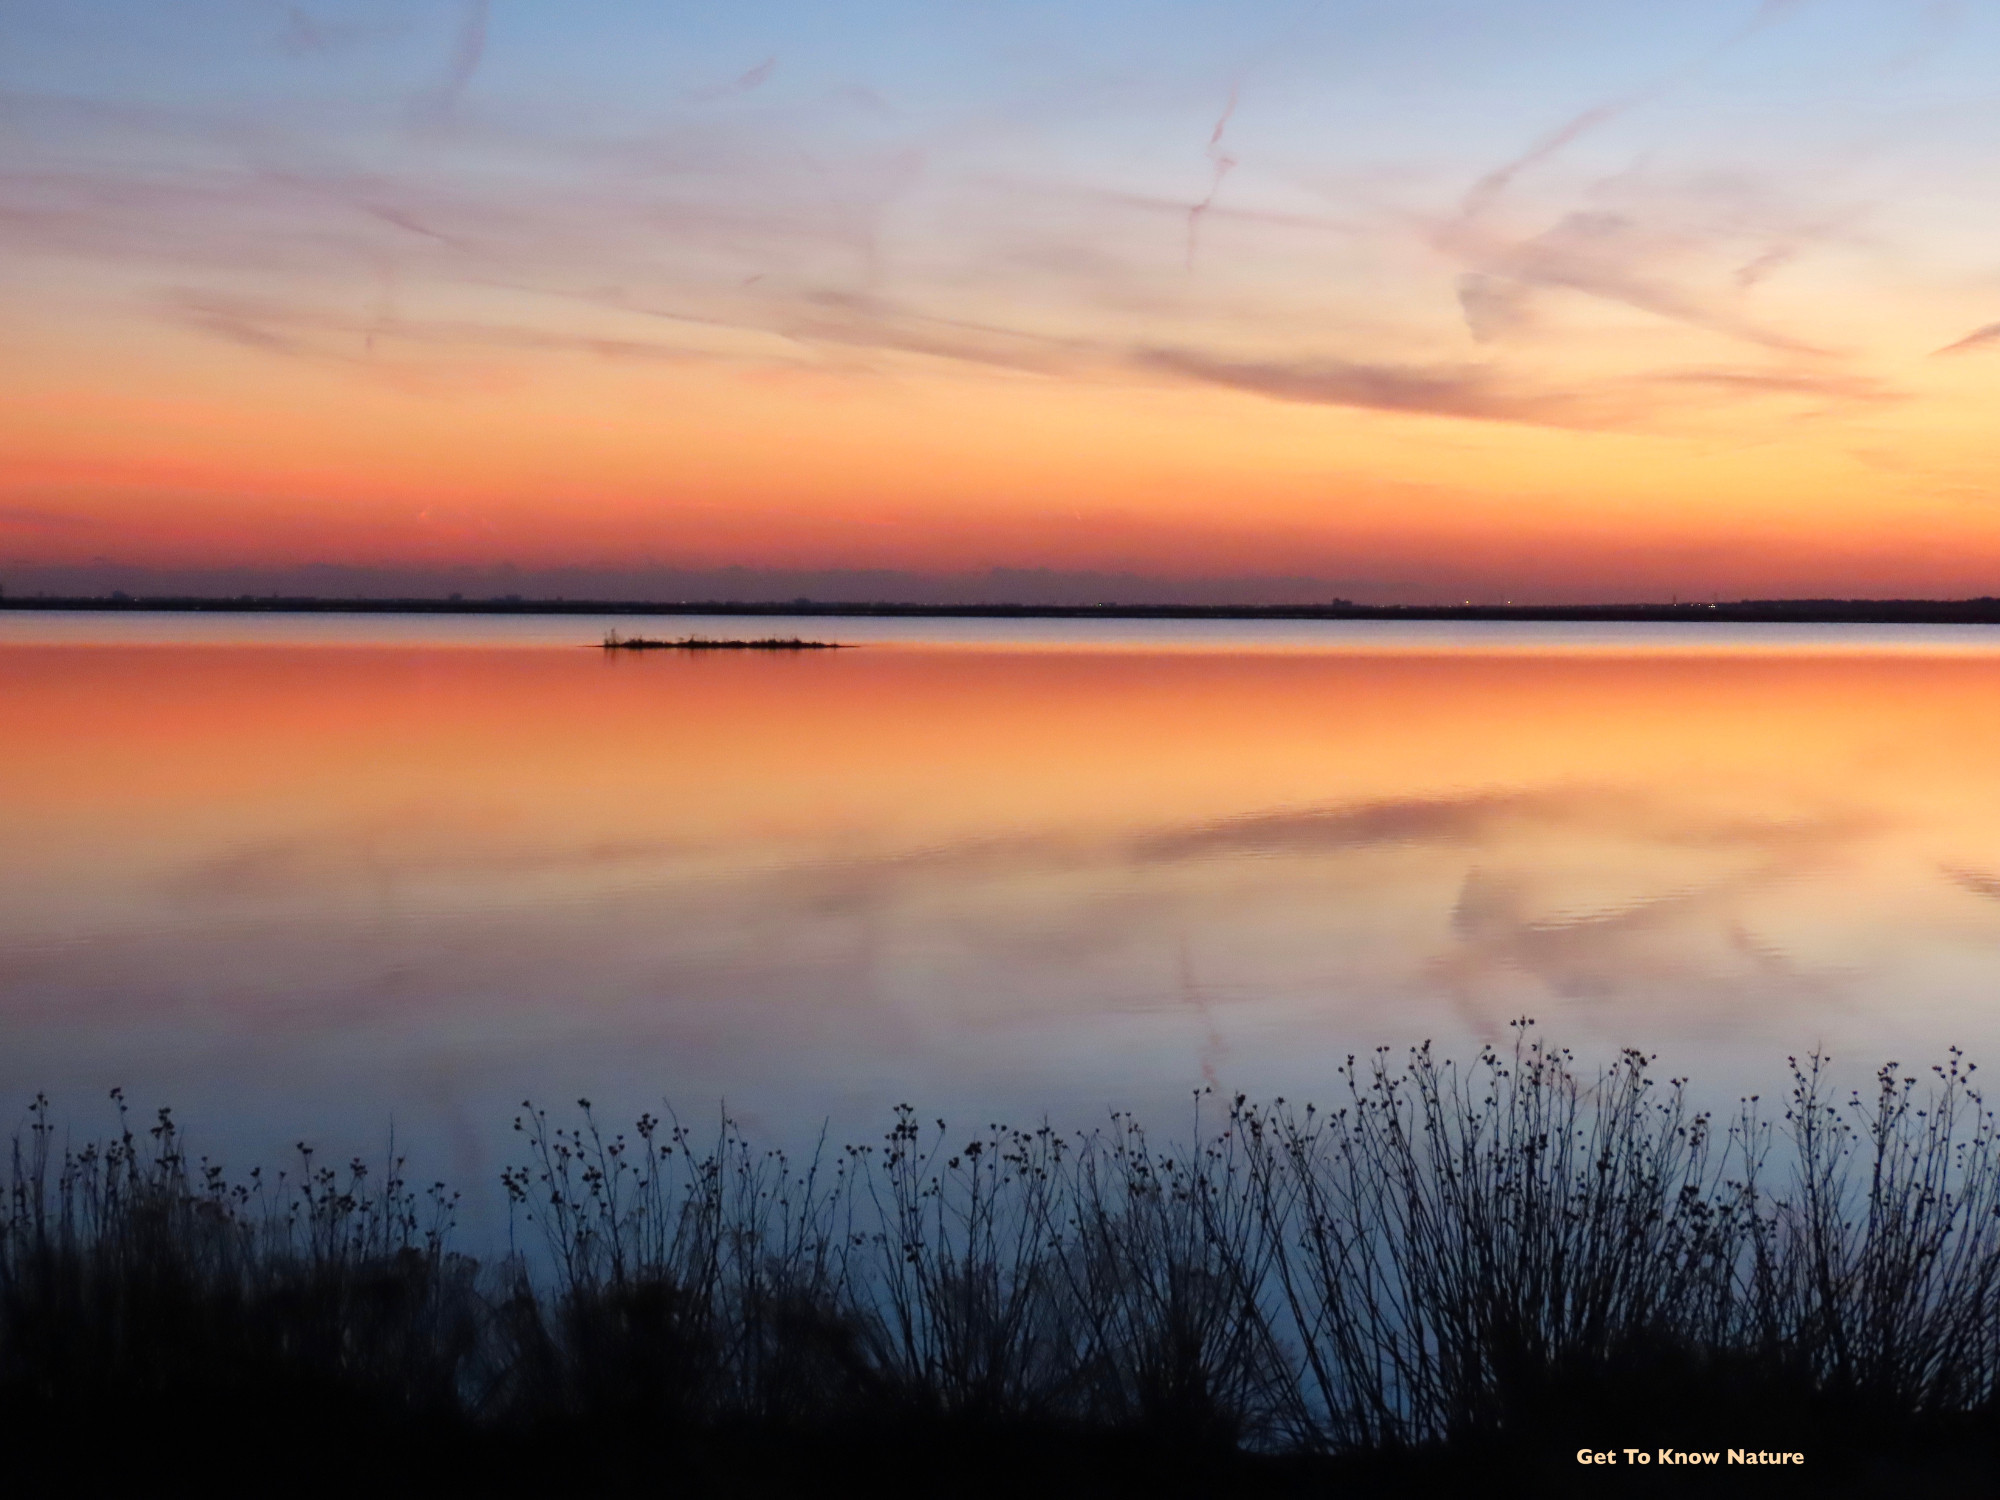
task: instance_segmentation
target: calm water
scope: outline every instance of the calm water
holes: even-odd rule
[[[1927,1061],[1951,1042],[2000,1061],[2000,636],[1974,630],[1182,624],[0,615],[0,1089],[16,1102],[45,1087],[82,1128],[113,1083],[142,1103],[173,1102],[212,1148],[240,1163],[302,1135],[352,1150],[388,1125],[461,1178],[491,1172],[519,1099],[731,1108],[770,1134],[871,1131],[896,1099],[968,1118],[1094,1118],[1113,1103],[1180,1120],[1193,1086],[1326,1096],[1337,1059],[1365,1046],[1494,1036],[1523,1011],[1584,1052],[1638,1044],[1725,1087],[1771,1083],[1786,1054],[1822,1042],[1851,1059]],[[800,633],[868,649],[797,656],[609,656],[588,648],[608,622],[653,633]]]

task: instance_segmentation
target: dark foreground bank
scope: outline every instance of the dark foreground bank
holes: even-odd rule
[[[70,1150],[39,1103],[16,1143],[0,1240],[0,1428],[20,1473],[52,1461],[99,1485],[187,1476],[213,1484],[609,1493],[796,1493],[838,1481],[972,1494],[1389,1494],[1449,1485],[1563,1494],[1882,1494],[1927,1481],[1991,1494],[2000,1475],[2000,1135],[1962,1063],[1914,1080],[1886,1068],[1868,1096],[1832,1098],[1814,1059],[1796,1065],[1783,1106],[1711,1121],[1634,1054],[1590,1079],[1524,1032],[1518,1048],[1459,1068],[1423,1050],[1351,1063],[1330,1109],[1224,1101],[1185,1146],[1159,1147],[1129,1118],[1082,1136],[991,1127],[969,1136],[901,1109],[884,1140],[796,1159],[754,1149],[725,1123],[711,1140],[647,1117],[625,1135],[523,1113],[511,1251],[477,1260],[452,1248],[453,1194],[356,1163],[233,1182],[189,1157],[172,1119]]]

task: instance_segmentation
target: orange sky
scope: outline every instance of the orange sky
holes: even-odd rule
[[[1940,41],[1919,6],[1881,8],[1872,42],[1826,8],[1704,4],[1668,27],[1626,9],[1552,61],[1501,37],[1444,49],[1419,83],[1445,7],[1425,6],[1366,41],[1375,136],[1341,125],[1356,104],[1306,64],[1266,59],[1232,79],[1183,56],[1158,85],[1043,111],[1026,103],[1097,65],[1080,39],[1029,67],[952,36],[962,104],[898,52],[745,72],[738,90],[643,95],[622,56],[658,42],[599,16],[566,53],[509,13],[373,44],[272,39],[198,5],[203,34],[137,74],[144,36],[56,21],[13,21],[16,67],[44,66],[3,129],[18,165],[0,176],[0,584],[18,591],[154,578],[289,581],[331,564],[428,592],[511,569],[585,593],[737,567],[838,582],[853,569],[925,579],[1005,569],[1233,582],[1243,596],[1401,601],[2000,593],[2000,271],[1989,261],[2000,205],[1975,168],[1997,113],[1971,62],[2000,37],[1982,18]],[[888,102],[871,115],[834,89],[866,85]],[[708,36],[713,64],[764,41]],[[1213,17],[1169,6],[1192,40]]]

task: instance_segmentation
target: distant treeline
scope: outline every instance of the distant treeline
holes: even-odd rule
[[[3,596],[0,609],[252,613],[792,616],[1111,619],[1388,620],[1752,623],[1956,624],[2000,623],[2000,597],[1957,600],[1796,599],[1620,604],[1498,605],[1361,605],[1339,599],[1317,604],[1241,606],[1116,604],[1076,605],[1015,604],[949,605],[900,602],[841,602],[801,598],[779,602],[528,599],[520,596],[379,599],[266,596],[134,596],[118,593],[105,596]]]
[[[2000,1475],[2000,1132],[1957,1056],[1921,1081],[1887,1066],[1869,1094],[1836,1098],[1817,1058],[1795,1063],[1784,1098],[1713,1121],[1634,1052],[1592,1077],[1523,1028],[1515,1046],[1460,1067],[1423,1049],[1348,1062],[1329,1108],[1222,1100],[1184,1145],[1162,1145],[1124,1115],[1095,1132],[951,1128],[902,1106],[882,1141],[794,1157],[755,1148],[726,1120],[707,1140],[659,1118],[607,1133],[582,1100],[570,1125],[523,1106],[508,1251],[481,1262],[452,1247],[453,1193],[355,1163],[238,1180],[191,1158],[173,1118],[79,1148],[38,1100],[15,1147],[0,1231],[0,1420],[14,1472],[196,1477],[225,1488],[277,1473],[362,1487],[560,1485],[560,1493],[817,1493],[833,1475],[925,1494],[1411,1494],[1449,1484],[1548,1494],[1683,1493],[1676,1454],[1695,1454],[1700,1493],[1901,1494],[1917,1481],[1991,1494]]]

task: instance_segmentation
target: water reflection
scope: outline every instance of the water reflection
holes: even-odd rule
[[[2000,655],[1888,653],[1097,653],[890,646],[800,658],[608,658],[568,648],[0,647],[0,1022],[0,1086],[94,1094],[113,1083],[282,1132],[399,1117],[452,1142],[462,1171],[487,1165],[481,1132],[524,1094],[731,1100],[781,1130],[826,1114],[865,1123],[896,1097],[1059,1112],[1178,1098],[1191,1083],[1296,1093],[1359,1045],[1491,1034],[1527,1011],[1584,1045],[1644,1045],[1758,1071],[1818,1038],[1859,1053],[1923,1057],[1952,1040],[2000,1058],[1993,997],[2000,961]]]

